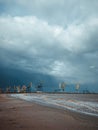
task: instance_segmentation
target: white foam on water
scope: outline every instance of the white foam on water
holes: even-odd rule
[[[58,97],[58,95],[54,94],[55,95],[51,94],[53,95],[49,94],[51,95],[47,94],[11,94],[11,96],[17,98],[32,102],[34,102],[48,106],[56,107],[59,108],[66,109],[77,112],[87,114],[87,115],[98,116],[98,102],[85,101],[81,101],[74,99],[70,100],[66,99],[66,97],[62,95],[62,98]]]

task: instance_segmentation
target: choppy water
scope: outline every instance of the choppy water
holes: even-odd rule
[[[59,108],[66,109],[77,112],[85,114],[94,116],[98,116],[98,95],[96,94],[43,94],[45,93],[39,94],[35,94],[36,93],[32,94],[11,94],[11,96],[17,98],[32,102],[37,102],[35,103],[41,104],[47,106],[55,107]]]

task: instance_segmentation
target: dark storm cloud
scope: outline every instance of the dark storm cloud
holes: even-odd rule
[[[98,11],[97,7],[98,3],[97,0],[92,1],[76,0],[71,0],[67,1],[63,0],[59,1],[59,0],[50,1],[42,0],[38,1],[38,0],[29,1],[25,0],[17,1],[8,0],[0,1],[2,8],[0,12],[1,13],[0,20],[0,59],[3,66],[7,66],[30,72],[31,73],[42,73],[54,76],[72,82],[77,82],[86,83],[90,82],[95,83],[97,82],[98,74],[98,37],[97,39],[98,33],[98,20],[97,11]],[[6,5],[7,9],[4,9]]]

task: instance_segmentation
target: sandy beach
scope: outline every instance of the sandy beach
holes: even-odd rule
[[[42,106],[37,104],[28,102],[23,100],[16,99],[8,96],[4,94],[1,94],[0,97],[0,130],[98,130],[98,117],[88,116],[81,114],[68,111],[54,108]]]

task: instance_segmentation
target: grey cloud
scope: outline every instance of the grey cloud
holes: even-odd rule
[[[94,53],[98,54],[97,47],[97,36],[98,24],[94,21],[98,21],[98,19],[94,20],[90,19],[90,20],[78,25],[77,24],[73,24],[69,25],[65,30],[62,26],[49,25],[46,21],[38,19],[37,17],[33,17],[29,16],[23,17],[17,16],[19,17],[13,17],[9,16],[7,17],[0,17],[0,26],[1,30],[0,33],[0,55],[1,53],[0,58],[3,65],[5,65],[13,67],[18,69],[22,69],[31,73],[36,72],[49,74],[59,78],[66,79],[78,82],[78,81],[82,83],[87,82],[97,82],[98,73],[97,68],[93,69],[89,66],[98,66],[97,57]]]
[[[97,69],[98,63],[98,25],[98,1],[96,0],[56,0],[16,0],[0,0],[0,4],[2,7],[0,10],[0,56],[1,64],[7,66],[19,69],[21,69],[30,73],[36,72],[39,73],[44,73],[55,76],[55,77],[74,82],[88,83],[89,82],[97,83],[98,73],[98,67]]]
[[[69,24],[75,22],[78,24],[79,22],[84,21],[90,17],[95,16],[95,17],[97,16],[98,18],[97,9],[98,5],[98,1],[96,0],[77,0],[28,0],[16,0],[1,0],[1,2],[7,6],[7,10],[4,12],[2,13],[13,15],[34,15],[41,19],[43,19],[47,21],[52,24],[64,25],[62,26],[66,27]]]

